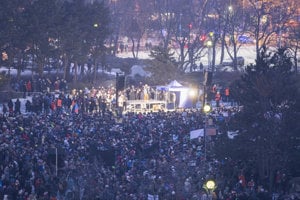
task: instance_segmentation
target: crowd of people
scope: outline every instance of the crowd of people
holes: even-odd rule
[[[204,141],[202,137],[191,140],[189,132],[203,128],[205,120],[200,110],[186,110],[170,112],[163,111],[146,113],[128,113],[121,115],[116,115],[108,104],[108,99],[112,98],[114,90],[110,88],[99,87],[84,91],[78,91],[74,90],[68,94],[62,92],[58,94],[47,92],[32,94],[32,100],[27,100],[23,114],[10,99],[10,109],[2,109],[0,117],[0,198],[5,200],[24,199],[32,200],[37,199],[98,199],[105,200],[120,199],[124,200],[165,199],[186,199],[205,200],[210,198],[217,199],[236,199],[237,195],[244,195],[259,199],[268,193],[262,188],[258,188],[253,178],[249,183],[242,182],[239,175],[231,182],[226,181],[218,170],[224,165],[224,161],[219,161],[211,157],[204,157]],[[226,120],[239,108],[219,108],[211,112],[210,117],[216,122]],[[214,192],[209,195],[203,187],[206,181],[211,179],[215,180],[218,186]],[[214,139],[210,138],[208,147],[213,145]],[[3,108],[9,103],[5,102]]]
[[[10,84],[12,89],[16,92],[21,92],[23,93],[23,97],[26,97],[26,94],[34,92],[59,91],[64,91],[66,90],[68,85],[66,80],[62,78],[56,77],[50,78],[42,76],[43,77],[39,76],[40,77],[36,77],[28,79],[18,79],[12,78]]]

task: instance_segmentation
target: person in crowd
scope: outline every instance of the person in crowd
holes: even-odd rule
[[[8,110],[11,115],[13,112],[14,103],[13,103],[12,99],[9,99],[8,104],[7,102],[8,108]]]
[[[25,112],[27,113],[32,111],[31,108],[32,104],[31,106],[31,101],[30,100],[26,100],[25,107]]]
[[[224,92],[225,94],[225,98],[226,96],[225,101],[228,102],[230,101],[230,91],[229,87],[226,87]]]
[[[56,108],[59,113],[61,113],[63,109],[63,98],[62,97],[59,97],[55,100],[56,104]]]
[[[215,96],[216,106],[219,107],[220,107],[221,95],[219,91],[217,92],[216,92]]]
[[[16,114],[21,114],[21,103],[19,99],[18,97],[14,104],[15,110],[14,109],[15,113]]]
[[[32,84],[30,80],[28,80],[26,84],[26,90],[28,95],[30,95],[30,94],[32,91]]]
[[[8,109],[5,103],[3,103],[2,107],[2,111],[5,116],[8,111]]]

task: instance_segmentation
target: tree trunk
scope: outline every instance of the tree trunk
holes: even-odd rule
[[[184,61],[184,48],[185,42],[180,41],[179,43],[180,47],[180,62],[182,67],[180,68],[183,69]]]
[[[94,84],[97,78],[98,68],[97,62],[96,64],[96,59],[94,59],[94,73],[93,82]]]
[[[138,55],[140,47],[140,37],[137,42],[136,54],[136,58],[138,58]]]
[[[118,45],[119,35],[118,33],[114,39],[114,43],[113,54],[114,57],[118,52]]]
[[[216,42],[217,39],[215,39],[213,40],[212,55],[212,64],[211,62],[212,66],[212,72],[215,73],[215,67],[216,53],[216,44],[217,40]]]
[[[43,70],[44,66],[43,68],[44,62],[44,56],[40,56],[39,58],[38,56],[37,63],[37,71],[40,76],[44,75],[43,74],[44,68]]]
[[[220,63],[218,64],[221,64],[223,62],[225,53],[224,54],[225,50],[225,31],[224,30],[222,34],[221,38],[222,36],[221,43],[221,48],[220,59]]]
[[[76,60],[74,63],[74,80],[73,78],[74,83],[77,83],[78,77],[77,77],[78,63]]]
[[[295,70],[294,68],[296,75],[298,72],[298,62],[297,53],[298,55],[299,42],[297,41],[294,52],[293,60],[294,58],[295,66],[294,64]]]
[[[233,55],[234,53],[233,58],[234,58],[233,61],[233,66],[235,71],[239,70],[238,69],[237,64],[237,44],[235,41],[233,44],[234,50]]]
[[[70,73],[69,75],[70,70],[70,66],[68,62],[68,59],[66,54],[63,54],[63,64],[64,72],[64,76],[63,76],[65,80],[69,80],[70,76],[69,77]]]
[[[21,67],[22,64],[20,59],[18,59],[17,68],[17,80],[19,80],[21,76],[21,71],[22,65]]]
[[[82,64],[80,66],[80,76],[83,77],[85,73],[85,66],[86,65]]]
[[[135,51],[135,42],[133,37],[131,37],[132,45],[131,51],[132,51],[133,58],[136,58]]]

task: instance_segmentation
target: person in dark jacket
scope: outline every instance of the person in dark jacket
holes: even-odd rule
[[[11,98],[8,102],[8,109],[10,114],[13,113],[13,102]]]
[[[4,115],[6,114],[8,110],[7,106],[3,103],[3,107],[2,111]]]
[[[27,112],[31,112],[31,106],[32,106],[30,101],[28,99],[25,104],[25,111]]]
[[[21,103],[19,99],[17,99],[15,103],[15,114],[21,114],[20,107],[21,109]]]

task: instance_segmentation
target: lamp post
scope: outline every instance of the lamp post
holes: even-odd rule
[[[206,136],[207,116],[207,113],[209,113],[211,109],[211,108],[207,103],[207,85],[208,87],[211,83],[212,79],[211,62],[211,54],[212,42],[211,37],[206,43],[206,45],[208,49],[208,66],[205,72],[204,82],[203,86],[203,95],[202,108],[205,115],[204,128],[204,161],[206,161],[206,141],[207,143]]]
[[[58,150],[56,146],[55,151],[55,172],[57,178],[58,172]]]
[[[125,74],[117,73],[116,74],[116,97],[115,95],[116,99],[116,104],[115,108],[118,115],[122,112],[121,107],[119,107],[119,93],[125,89]],[[124,104],[124,101],[123,102]]]
[[[181,41],[182,35],[182,23],[181,25],[182,19],[182,13],[180,13],[180,17],[179,28],[179,35]]]
[[[116,110],[118,110],[118,109],[119,105],[118,107],[119,103],[119,87],[120,89],[119,82],[119,73],[116,73],[116,98],[115,96],[116,100]]]
[[[207,132],[206,134],[207,130],[207,125],[208,121],[207,119],[207,115],[211,110],[211,106],[207,104],[205,106],[204,104],[203,111],[205,115],[204,128],[204,160],[206,163],[207,153]]]
[[[214,180],[208,180],[203,186],[203,188],[207,191],[208,195],[208,199],[211,200],[212,200],[212,193],[217,187],[217,186]]]
[[[212,70],[212,51],[211,53],[212,49],[213,43],[211,39],[209,39],[206,44],[208,49],[208,64],[207,71],[211,72]]]
[[[203,109],[206,104],[207,88],[207,86],[211,85],[212,79],[212,57],[211,53],[213,44],[211,36],[207,42],[206,40],[206,45],[208,49],[208,65],[204,73],[203,90],[202,108]]]

